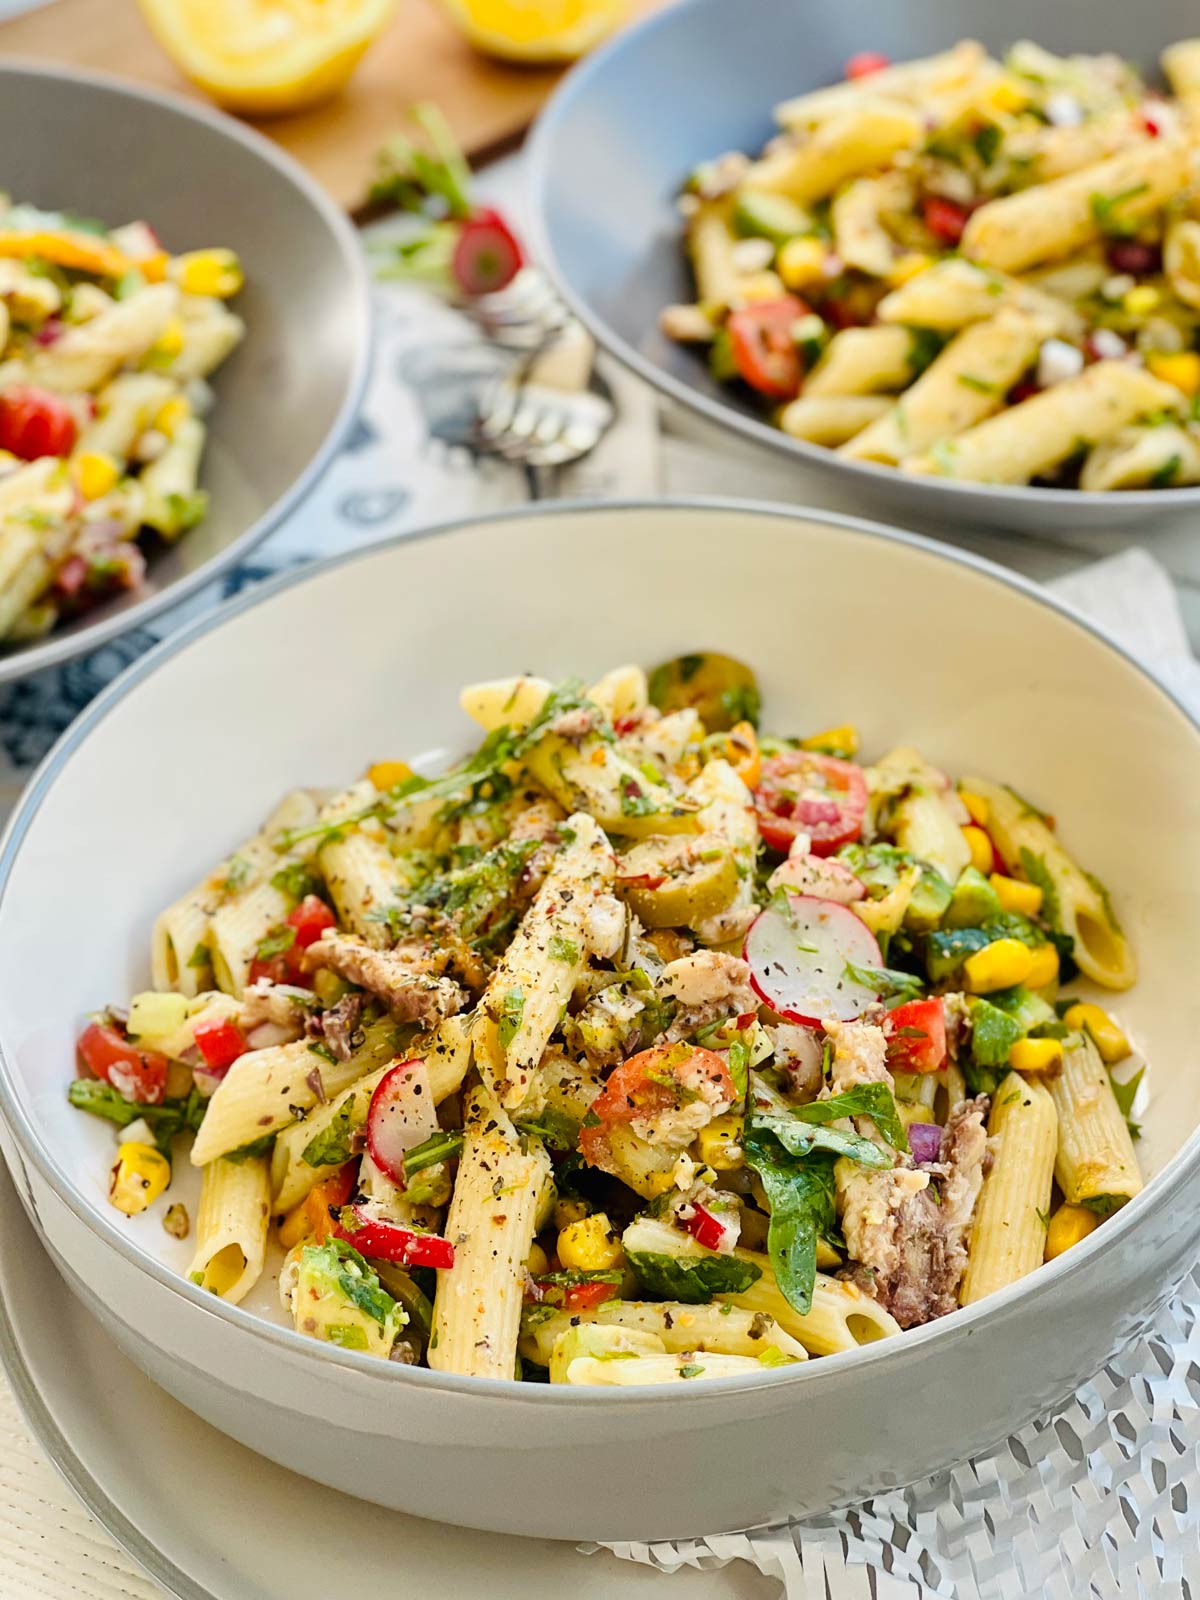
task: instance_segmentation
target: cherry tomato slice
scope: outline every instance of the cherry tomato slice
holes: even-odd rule
[[[927,196],[921,200],[921,210],[926,227],[941,242],[948,246],[958,246],[971,212],[966,207],[939,196]]]
[[[757,302],[730,313],[727,325],[733,358],[742,379],[753,388],[770,398],[783,400],[794,398],[799,391],[803,373],[802,358],[791,331],[796,321],[808,312],[808,307],[796,297],[788,296],[778,300]]]
[[[67,456],[75,443],[77,429],[74,416],[65,401],[55,393],[32,386],[15,386],[0,395],[0,447],[25,460],[32,460],[45,456]]]
[[[195,1042],[204,1058],[207,1067],[215,1072],[226,1069],[250,1048],[245,1038],[231,1018],[217,1018],[196,1024],[193,1031]]]
[[[293,948],[306,949],[318,939],[327,928],[336,926],[336,919],[330,907],[318,896],[311,894],[304,897],[285,919],[287,925],[295,930],[295,944]]]
[[[609,1153],[609,1132],[613,1126],[668,1110],[680,1103],[680,1088],[694,1096],[700,1083],[706,1084],[714,1097],[729,1103],[736,1097],[736,1090],[726,1061],[713,1051],[680,1043],[656,1046],[641,1052],[615,1068],[600,1094],[593,1102],[589,1112],[598,1120],[582,1127],[579,1146],[589,1164],[602,1166]]]
[[[760,833],[767,845],[786,854],[798,833],[807,833],[811,839],[811,853],[820,856],[830,855],[842,845],[859,838],[867,801],[866,779],[857,764],[814,752],[793,750],[765,759],[754,795]]]
[[[947,1045],[943,1005],[939,997],[912,1001],[896,1007],[890,1012],[886,1022],[888,1064],[894,1070],[911,1073],[937,1072],[946,1063]]]
[[[853,81],[871,76],[891,65],[891,58],[881,52],[868,50],[856,53],[846,61],[843,71],[846,80]]]
[[[87,1027],[78,1040],[78,1053],[84,1064],[94,1076],[108,1083],[126,1100],[140,1104],[158,1104],[164,1099],[168,1069],[167,1057],[157,1052],[140,1050],[111,1025],[94,1020]]]
[[[566,1286],[563,1291],[562,1304],[564,1310],[572,1312],[590,1310],[615,1297],[619,1291],[616,1284],[593,1281]]]

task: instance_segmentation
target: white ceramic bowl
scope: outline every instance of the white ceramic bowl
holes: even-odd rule
[[[1200,1005],[1190,966],[1200,942],[1200,836],[1192,824],[1200,779],[1200,732],[1169,695],[1077,618],[1013,576],[911,537],[824,515],[714,503],[546,508],[450,528],[357,555],[263,589],[143,658],[76,723],[35,778],[0,850],[0,1134],[21,1195],[69,1282],[132,1358],[183,1402],[246,1445],[343,1491],[435,1518],[545,1537],[679,1537],[823,1510],[950,1465],[1053,1405],[1134,1333],[1193,1259],[1200,1232],[1200,1086],[1193,1060]],[[651,661],[692,647],[726,649],[758,667],[774,727],[859,723],[868,753],[904,739],[947,768],[990,770],[1054,807],[1070,846],[1111,884],[1142,959],[1143,979],[1119,1011],[1153,1063],[1142,1159],[1155,1176],[1147,1191],[1068,1256],[993,1299],[904,1337],[745,1382],[593,1392],[446,1377],[331,1350],[271,1321],[255,1307],[226,1308],[178,1275],[189,1249],[168,1238],[154,1212],[127,1222],[105,1203],[110,1130],[66,1105],[80,1014],[146,983],[148,934],[155,911],[253,827],[289,785],[340,782],[371,758],[441,756],[467,748],[472,736],[455,703],[462,682],[520,669],[589,675],[627,659]]]

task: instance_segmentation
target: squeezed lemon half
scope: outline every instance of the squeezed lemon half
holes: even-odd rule
[[[444,7],[470,42],[487,54],[529,62],[544,62],[575,59],[594,46],[624,20],[629,0],[442,0]]]
[[[345,85],[361,57],[389,20],[396,0],[139,0],[143,14],[162,47],[191,80],[228,110],[255,115],[281,114],[309,107],[331,96]]]

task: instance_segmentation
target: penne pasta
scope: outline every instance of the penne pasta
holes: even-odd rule
[[[269,1218],[268,1162],[263,1157],[235,1161],[219,1159],[206,1166],[202,1173],[200,1199],[196,1222],[196,1248],[188,1275],[195,1284],[234,1304],[243,1300],[261,1276],[265,1264]]]
[[[1053,1097],[1042,1084],[1010,1071],[997,1087],[988,1124],[988,1140],[993,1162],[983,1181],[970,1242],[967,1267],[960,1295],[962,1305],[970,1305],[1031,1273],[1043,1260],[1058,1138],[1058,1117]]]
[[[1107,1070],[1093,1042],[1085,1035],[1076,1035],[1064,1045],[1062,1071],[1048,1080],[1047,1087],[1058,1113],[1058,1137],[1055,1176],[1067,1203],[1093,1208],[1103,1215],[1115,1210],[1139,1193],[1144,1187],[1126,1120],[1117,1102]]]
[[[921,140],[924,124],[916,110],[899,102],[863,97],[861,101],[821,122],[809,139],[752,164],[741,181],[744,191],[782,194],[804,206],[831,196],[845,181],[879,168],[901,151],[911,149]]]
[[[885,395],[829,395],[805,395],[786,406],[780,416],[780,427],[794,437],[829,447],[835,447],[851,439],[888,411],[893,402]]]

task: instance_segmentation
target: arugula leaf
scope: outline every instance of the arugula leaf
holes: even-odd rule
[[[525,1004],[525,998],[521,988],[512,988],[503,996],[501,1014],[498,1021],[497,1036],[500,1048],[506,1051],[512,1043],[522,1023]]]
[[[843,969],[845,977],[852,982],[873,988],[881,997],[907,1000],[917,998],[923,993],[925,986],[921,978],[914,974],[893,968],[860,966],[847,960]]]
[[[825,1150],[800,1157],[787,1153],[771,1133],[762,1132],[753,1120],[748,1123],[742,1140],[747,1162],[760,1177],[769,1206],[768,1252],[780,1291],[799,1314],[806,1314],[811,1308],[816,1269],[817,1238],[829,1235],[836,1228],[834,1170],[835,1155]]]
[[[574,1151],[578,1147],[580,1124],[577,1120],[547,1105],[538,1115],[514,1120],[519,1133],[538,1137],[551,1149],[562,1152]]]
[[[208,1103],[194,1088],[186,1098],[167,1099],[156,1105],[136,1104],[125,1099],[112,1086],[98,1079],[80,1078],[72,1081],[68,1087],[68,1100],[72,1106],[109,1121],[119,1127],[126,1127],[141,1118],[153,1128],[156,1146],[169,1158],[173,1137],[185,1131],[197,1132],[202,1123]]]
[[[575,964],[579,958],[579,952],[577,944],[573,941],[556,934],[552,936],[549,942],[548,951],[551,958],[569,964]]]
[[[767,1113],[755,1117],[755,1127],[776,1137],[785,1150],[798,1157],[805,1157],[815,1150],[828,1151],[837,1156],[845,1156],[868,1168],[889,1170],[894,1164],[892,1156],[869,1139],[849,1130],[841,1130],[809,1123],[780,1114]]]
[[[321,885],[321,881],[306,862],[292,862],[276,871],[270,879],[271,886],[293,899],[298,903],[308,895],[317,893]]]
[[[716,1294],[742,1293],[761,1277],[761,1269],[755,1264],[733,1256],[715,1254],[677,1258],[664,1253],[629,1251],[627,1258],[641,1288],[647,1293],[690,1304],[708,1303]]]
[[[1061,931],[1061,908],[1056,883],[1046,866],[1044,856],[1035,853],[1025,846],[1021,846],[1019,853],[1020,864],[1028,880],[1043,891],[1042,917],[1049,927],[1056,931]]]
[[[463,1138],[461,1133],[442,1130],[404,1153],[404,1170],[407,1177],[427,1168],[455,1158],[461,1153]]]
[[[846,1117],[867,1116],[873,1120],[880,1134],[895,1149],[905,1153],[908,1149],[908,1142],[892,1091],[882,1082],[860,1084],[828,1099],[815,1101],[792,1111],[792,1116],[813,1124],[826,1124]]]
[[[293,947],[296,937],[296,928],[283,924],[268,932],[258,945],[256,955],[259,960],[268,960],[276,955],[284,953]]]
[[[302,1160],[311,1167],[316,1168],[333,1165],[342,1165],[353,1157],[352,1140],[358,1124],[355,1114],[355,1097],[351,1096],[337,1111],[325,1129],[314,1137],[305,1147],[302,1153]]]
[[[226,1153],[224,1159],[228,1160],[240,1165],[249,1160],[268,1154],[272,1147],[275,1136],[274,1132],[264,1135],[257,1139]]]
[[[1119,1109],[1127,1124],[1131,1137],[1137,1139],[1141,1134],[1141,1125],[1132,1120],[1132,1107],[1146,1070],[1144,1064],[1134,1076],[1125,1082],[1120,1082],[1109,1072],[1110,1084]]]

